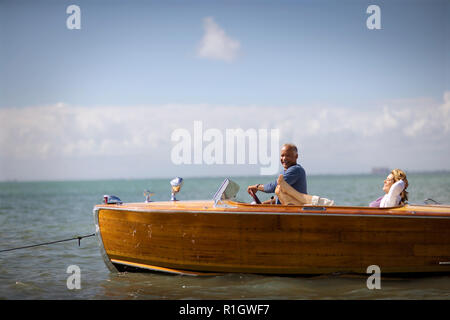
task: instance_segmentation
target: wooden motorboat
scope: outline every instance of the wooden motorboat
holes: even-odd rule
[[[377,265],[383,274],[397,273],[450,272],[450,205],[406,205],[388,208],[380,208],[345,206],[310,206],[250,204],[228,200],[227,191],[222,185],[213,200],[201,201],[164,201],[141,203],[129,203],[101,204],[94,207],[94,214],[97,234],[105,262],[111,270],[147,270],[196,275],[208,275],[219,273],[296,274],[355,273],[366,273],[369,266]]]

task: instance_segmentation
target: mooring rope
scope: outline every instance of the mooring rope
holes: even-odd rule
[[[0,250],[0,253],[3,252],[11,251],[28,248],[42,246],[57,243],[74,240],[78,240],[78,244],[80,247],[81,239],[89,237],[95,236],[95,233],[87,235],[74,237],[72,238],[59,240],[48,242],[31,245],[13,248]]]
[[[429,204],[429,202],[432,202],[436,204],[441,204],[440,202],[433,200],[435,199],[428,198],[424,200],[425,205],[426,204]]]

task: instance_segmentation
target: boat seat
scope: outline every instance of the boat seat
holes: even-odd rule
[[[283,175],[279,175],[277,182],[277,186],[275,192],[277,194],[278,198],[282,205],[298,205],[302,206],[306,205],[321,206],[334,206],[334,201],[329,199],[320,197],[315,195],[314,196],[298,192],[284,180]]]

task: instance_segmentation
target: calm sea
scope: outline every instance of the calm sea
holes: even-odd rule
[[[111,273],[105,266],[95,237],[82,239],[79,247],[76,240],[32,248],[0,253],[0,299],[450,299],[450,276],[442,276],[411,278],[383,278],[380,291],[367,289],[365,276],[331,275],[312,277],[290,277],[232,274],[205,278],[151,273]],[[0,250],[95,233],[92,210],[95,204],[101,203],[103,194],[115,194],[125,202],[144,202],[143,189],[149,189],[155,192],[154,200],[168,200],[170,196],[169,179],[148,179],[141,180],[81,181],[59,182],[0,182]],[[329,176],[308,176],[308,190],[310,194],[318,194],[334,200],[339,205],[366,205],[381,195],[384,176],[362,175],[347,175]],[[450,203],[450,173],[408,174],[410,203],[423,203],[424,199],[431,198],[443,203]],[[185,181],[178,200],[201,199],[211,199],[224,178],[192,178]],[[240,184],[239,200],[250,202],[250,198],[245,191],[247,185],[268,182],[267,178],[257,177],[240,177],[232,179]],[[66,283],[68,277],[67,268],[71,265],[78,265],[81,271],[81,290],[68,290]]]

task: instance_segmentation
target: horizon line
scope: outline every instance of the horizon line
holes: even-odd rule
[[[147,180],[162,180],[166,179],[169,180],[174,178],[174,176],[162,176],[158,177],[153,177],[116,177],[110,178],[76,179],[70,178],[64,179],[38,179],[34,180],[8,179],[0,180],[0,183],[23,183],[46,182],[84,182],[107,181],[115,181],[134,180],[138,181]],[[227,175],[193,176],[186,175],[183,179],[204,179],[233,178],[258,178],[265,177],[272,178],[278,176],[276,175],[269,175],[265,176],[259,175]],[[328,176],[383,176],[383,173],[361,172],[349,172],[345,173],[317,173],[307,174],[307,177]],[[450,173],[450,169],[437,169],[435,170],[407,170],[407,174],[427,174],[446,173]]]

